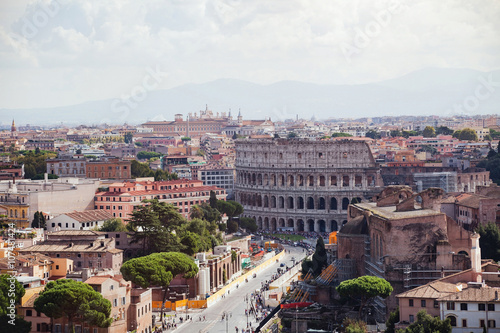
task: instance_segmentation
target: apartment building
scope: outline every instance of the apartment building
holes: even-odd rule
[[[117,217],[125,219],[129,218],[136,206],[143,205],[142,201],[146,199],[157,199],[161,202],[165,202],[176,206],[184,217],[188,218],[191,206],[209,201],[210,191],[214,191],[218,199],[222,200],[226,200],[226,193],[224,189],[213,186],[204,186],[202,181],[179,179],[181,180],[163,181],[150,181],[152,180],[130,182],[126,181],[122,183],[112,183],[106,192],[99,192],[95,194],[94,208],[107,211],[111,213],[113,217]]]

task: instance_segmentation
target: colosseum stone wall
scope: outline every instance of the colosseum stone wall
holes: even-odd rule
[[[347,220],[347,208],[353,199],[366,200],[379,193],[383,184],[378,167],[366,142],[349,139],[335,140],[280,139],[238,139],[236,143],[236,182],[235,186],[236,200],[244,206],[244,216],[255,218],[260,229],[267,230],[292,229],[296,231],[305,231],[328,232],[338,230]]]

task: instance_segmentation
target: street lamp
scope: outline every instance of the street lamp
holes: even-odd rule
[[[226,322],[226,333],[228,333],[228,324],[229,316],[232,316],[232,312],[230,311],[224,311],[223,314],[223,318],[225,318]]]
[[[247,292],[245,299],[246,301],[246,306],[247,312],[246,310],[247,325],[247,329],[249,325],[249,310],[248,308],[249,296]]]

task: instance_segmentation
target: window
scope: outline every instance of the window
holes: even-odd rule
[[[456,321],[456,317],[452,316],[448,316],[450,317],[446,317],[450,319],[450,324],[452,327],[456,327],[457,325]]]
[[[439,302],[436,300],[434,300],[434,308],[439,308]]]
[[[409,315],[409,322],[412,323],[414,322],[414,315]]]
[[[481,311],[485,311],[486,307],[486,304],[482,303],[479,303],[478,306],[478,310]]]
[[[59,268],[59,265],[56,265],[56,270],[60,269]]]
[[[495,311],[495,304],[488,304],[488,311]]]
[[[32,315],[32,310],[26,310],[26,315],[27,317],[31,317]]]
[[[421,300],[421,307],[426,307],[426,300]]]
[[[460,303],[460,310],[465,311],[469,310],[468,309],[468,307],[467,303]]]
[[[491,328],[495,328],[496,326],[496,321],[494,320],[488,320],[488,327]]]
[[[485,320],[484,319],[480,319],[480,327],[485,327]]]
[[[125,305],[126,303],[126,297],[122,297],[122,305]]]
[[[447,310],[455,310],[455,303],[453,302],[447,302]]]
[[[462,319],[462,327],[467,327],[467,320],[466,319]]]
[[[409,299],[409,306],[411,307],[415,306],[414,305],[413,299]]]
[[[117,299],[114,299],[113,301],[113,305],[115,308],[118,304],[118,303]]]

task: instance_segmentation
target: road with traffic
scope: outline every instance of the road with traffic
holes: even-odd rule
[[[262,284],[271,280],[273,274],[276,274],[281,262],[291,268],[293,264],[292,257],[299,262],[305,257],[306,253],[301,247],[285,246],[287,252],[278,263],[274,263],[262,271],[258,273],[255,278],[249,278],[248,282],[240,283],[237,289],[235,282],[228,295],[210,307],[199,312],[189,311],[190,320],[184,322],[179,325],[179,320],[175,321],[178,323],[175,333],[197,333],[236,332],[236,326],[239,333],[243,329],[247,329],[247,321],[248,323],[248,328],[256,328],[258,323],[254,315],[246,315],[245,310],[249,311],[251,301],[253,302],[252,295],[261,288]],[[186,314],[178,311],[176,316],[185,318]]]

